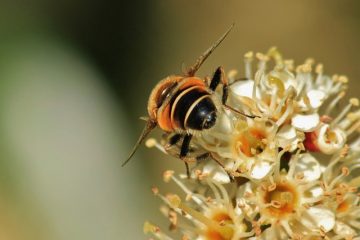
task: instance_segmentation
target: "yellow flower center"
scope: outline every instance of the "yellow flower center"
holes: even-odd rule
[[[241,152],[245,155],[249,157],[253,157],[253,156],[263,152],[266,146],[265,142],[264,141],[266,138],[266,134],[264,130],[257,128],[247,128],[240,132],[241,133],[235,137],[233,147],[234,152],[238,155]]]
[[[328,128],[326,132],[325,138],[326,136],[326,142],[329,143],[333,142],[334,143],[338,143],[338,141],[336,133]]]
[[[336,210],[339,214],[340,213],[348,211],[350,207],[349,203],[345,200],[346,201],[341,202],[338,206]]]
[[[283,218],[293,213],[296,209],[298,205],[299,198],[298,193],[295,186],[288,182],[283,183],[277,183],[275,189],[271,191],[267,191],[264,196],[264,202],[267,204],[271,204],[271,206],[266,209],[266,213],[273,217],[278,219]]]
[[[217,212],[219,213],[215,213],[210,219],[216,222],[220,225],[222,226],[229,225],[233,225],[233,222],[230,216],[225,212]],[[207,240],[229,240],[231,239],[233,234],[231,234],[226,237],[214,229],[210,228],[208,228],[205,234]]]

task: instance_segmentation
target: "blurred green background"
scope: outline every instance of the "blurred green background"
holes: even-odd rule
[[[313,57],[324,64],[326,73],[345,73],[350,79],[350,95],[359,97],[359,78],[360,2],[356,0],[249,1],[237,0],[217,1],[213,0],[95,1],[76,0],[52,1],[41,0],[25,1],[10,1],[2,0],[0,7],[0,239],[16,240],[23,239],[75,240],[84,239],[148,239],[141,233],[144,220],[151,220],[165,227],[166,221],[158,211],[160,201],[151,195],[150,189],[152,185],[160,185],[162,189],[173,190],[161,183],[161,171],[171,168],[184,170],[182,163],[161,154],[153,149],[140,148],[132,162],[124,168],[120,167],[121,162],[125,159],[144,125],[137,118],[146,114],[147,97],[154,85],[165,76],[181,72],[182,63],[189,65],[207,48],[235,21],[235,27],[230,35],[198,72],[200,76],[211,74],[215,67],[222,65],[227,70],[235,68],[242,70],[242,58],[244,53],[250,50],[265,52],[270,46],[277,46],[287,58],[294,58],[298,64],[308,57]]]

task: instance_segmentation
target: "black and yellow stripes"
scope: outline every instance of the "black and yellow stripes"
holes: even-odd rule
[[[158,109],[157,120],[158,123],[161,128],[166,131],[183,130],[190,130],[188,129],[199,130],[206,129],[212,126],[216,118],[216,108],[211,98],[211,94],[203,80],[195,77],[191,77],[189,78],[184,78],[176,82],[176,87],[172,87],[171,95],[163,102],[161,107]]]
[[[177,127],[185,130],[186,129],[185,125],[185,121],[186,117],[196,104],[198,104],[198,100],[209,96],[208,92],[206,91],[202,88],[198,86],[194,86],[189,88],[188,88],[183,91],[177,96],[172,105],[171,118],[172,123]]]

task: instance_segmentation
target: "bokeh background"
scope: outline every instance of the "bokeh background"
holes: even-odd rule
[[[154,84],[167,75],[181,72],[183,63],[189,65],[207,48],[234,22],[235,27],[229,36],[198,72],[200,76],[208,75],[221,64],[226,70],[236,68],[242,70],[242,58],[244,53],[250,50],[265,52],[270,46],[277,46],[286,57],[294,58],[298,64],[308,57],[313,57],[324,64],[326,73],[345,73],[350,79],[349,95],[359,97],[360,15],[360,2],[356,0],[305,0],[299,1],[277,0],[228,0],[224,1],[207,0],[185,1],[178,0],[126,1],[45,0],[19,1],[1,0],[0,5],[0,239],[17,240],[29,239],[48,240],[148,239],[141,233],[144,220],[151,220],[166,228],[166,222],[158,211],[160,201],[151,195],[151,185],[158,185],[165,190],[172,188],[161,183],[161,171],[171,168],[184,170],[181,162],[163,155],[153,149],[140,148],[133,160],[124,168],[120,167],[121,162],[125,159],[143,127],[143,122],[137,119],[146,114],[147,97]]]

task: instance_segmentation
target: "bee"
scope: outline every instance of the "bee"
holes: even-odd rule
[[[230,32],[234,25],[233,23],[230,28],[208,49],[196,60],[195,64],[188,69],[184,75],[171,75],[160,81],[153,89],[150,95],[147,108],[148,112],[148,116],[145,127],[128,158],[122,165],[123,166],[129,161],[136,151],[139,146],[152,130],[157,127],[168,133],[175,133],[169,140],[168,145],[173,145],[183,139],[181,144],[179,158],[184,160],[188,153],[190,144],[193,134],[212,128],[216,123],[218,111],[215,103],[211,97],[221,82],[222,86],[222,97],[221,102],[223,106],[231,110],[239,112],[226,104],[228,93],[228,83],[222,67],[218,67],[215,71],[209,84],[207,80],[195,76],[195,74],[204,62],[226,37]],[[187,161],[184,161],[188,175],[189,177],[189,167]]]

